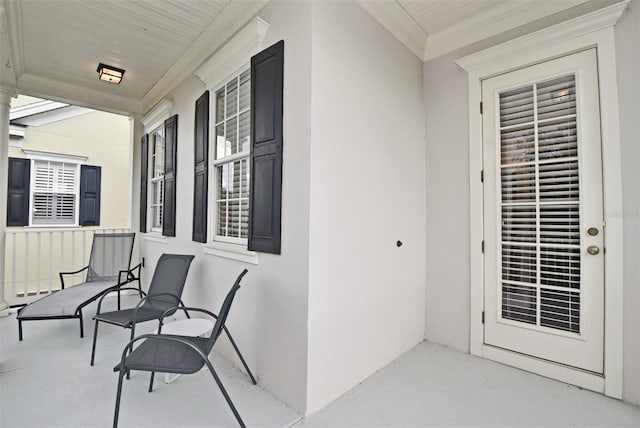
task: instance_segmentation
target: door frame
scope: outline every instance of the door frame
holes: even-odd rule
[[[455,62],[468,73],[469,109],[469,176],[470,198],[470,354],[483,357],[618,398],[622,398],[623,340],[623,253],[622,200],[621,158],[614,26],[626,8],[627,0],[461,58]],[[480,111],[482,80],[494,76],[594,47],[597,51],[600,102],[603,179],[603,195],[605,227],[604,241],[605,255],[604,350],[604,377],[552,362],[491,346],[484,343],[483,313],[484,309],[483,200],[483,184],[481,180],[483,161],[482,117]]]

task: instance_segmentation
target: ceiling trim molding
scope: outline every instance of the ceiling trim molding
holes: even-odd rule
[[[554,56],[552,46],[557,45],[559,40],[564,41],[576,38],[614,25],[620,18],[630,0],[625,0],[621,2],[566,21],[481,51],[456,60],[457,64],[466,71],[470,73],[477,73],[480,78],[487,78],[497,73],[509,71],[509,67],[503,64],[516,57],[530,56],[535,50],[546,49],[549,53],[549,59]]]
[[[485,11],[430,35],[427,40],[423,56],[424,61],[429,60],[484,39],[504,32],[584,3],[589,0],[567,0],[561,1],[547,0],[525,3],[512,0],[503,4]]]
[[[4,24],[7,32],[9,43],[9,53],[15,81],[24,71],[24,56],[22,30],[22,18],[20,1],[4,0],[2,4],[4,8]]]
[[[195,71],[195,75],[203,82],[209,90],[215,90],[220,83],[243,66],[248,63],[250,58],[261,50],[264,37],[269,27],[269,23],[258,17],[256,17],[225,44],[199,68]]]
[[[146,115],[141,119],[141,121],[145,129],[145,131],[149,132],[160,126],[161,123],[167,119],[168,119],[172,111],[173,106],[173,102],[169,100],[165,99],[160,102]]]
[[[142,98],[142,104],[144,111],[150,109],[186,78],[193,73],[195,69],[203,63],[203,58],[208,58],[219,49],[239,30],[267,4],[269,0],[255,0],[251,1],[231,1],[222,12],[205,30],[183,54],[178,58],[174,64]]]
[[[427,42],[427,34],[409,15],[396,1],[382,1],[356,0],[360,6],[364,9],[386,28],[417,56],[422,60],[425,50],[425,46]]]
[[[142,105],[138,100],[83,87],[41,76],[25,73],[19,77],[17,88],[19,93],[40,98],[64,102],[75,105],[118,114],[142,113]]]
[[[12,107],[10,110],[10,120],[13,120],[25,117],[47,112],[57,109],[69,106],[69,104],[55,101],[45,100],[35,102],[33,103],[24,105],[17,107]]]

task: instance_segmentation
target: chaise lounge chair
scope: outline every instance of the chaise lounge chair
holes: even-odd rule
[[[17,316],[19,331],[19,340],[23,339],[22,321],[78,318],[80,322],[80,338],[84,335],[82,310],[87,305],[109,291],[137,280],[140,290],[139,277],[140,264],[131,270],[130,265],[135,233],[106,233],[104,234],[94,234],[92,246],[88,265],[79,270],[72,272],[60,272],[61,289],[27,305],[20,310]],[[64,275],[76,274],[87,270],[85,282],[65,288]],[[133,274],[137,268],[138,276]],[[118,307],[120,304],[120,298],[118,294]]]

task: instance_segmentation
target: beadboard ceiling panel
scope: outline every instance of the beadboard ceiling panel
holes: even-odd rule
[[[484,0],[480,1],[474,0],[397,0],[401,6],[416,22],[426,34],[432,34],[468,18],[474,15],[505,3],[508,0]]]
[[[53,1],[19,1],[24,58],[22,64],[23,72],[100,91],[107,90],[112,94],[141,99],[196,39],[220,14],[230,0],[191,0],[187,2],[172,0],[125,0],[97,1],[57,0]],[[113,85],[97,80],[96,66],[101,62],[127,70],[121,85]]]

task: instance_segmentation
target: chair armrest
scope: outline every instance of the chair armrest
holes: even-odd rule
[[[161,333],[161,329],[164,323],[164,318],[174,312],[178,310],[183,310],[189,319],[190,317],[188,311],[191,311],[204,313],[216,319],[219,317],[215,314],[205,309],[194,307],[185,307],[183,304],[181,307],[179,306],[172,307],[166,310],[162,315],[159,320],[159,324],[158,333],[159,335]]]
[[[135,280],[139,281],[140,277],[140,273],[142,265],[140,262],[139,264],[128,270],[123,270],[119,271],[118,280],[120,284],[131,282]],[[122,274],[126,274],[126,282],[124,282],[120,279]],[[137,277],[134,273],[135,270],[137,270]]]
[[[158,294],[148,295],[142,298],[137,304],[134,309],[132,323],[132,328],[135,328],[137,317],[137,312],[142,305],[148,301],[152,300],[156,298],[165,297],[169,297],[173,298],[177,302],[176,305],[171,307],[164,312],[163,311],[162,317],[166,314],[176,310],[181,309],[180,306],[184,307],[184,304],[181,299],[177,296],[173,294],[169,293],[156,293]],[[188,313],[186,317],[189,317]],[[162,323],[159,327],[161,328]]]
[[[61,281],[61,288],[64,289],[65,287],[63,275],[71,275],[76,274],[88,269],[89,267],[89,265],[86,266],[76,271],[68,272],[59,272],[59,276]]]
[[[102,294],[102,295],[98,301],[96,312],[96,315],[100,314],[100,313],[102,302],[107,295],[111,293],[116,292],[127,290],[132,290],[146,295],[146,293],[134,287],[123,287],[119,284],[112,287]]]

